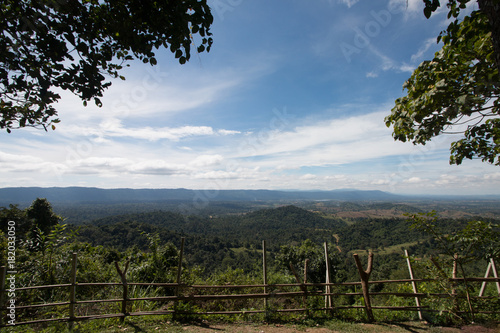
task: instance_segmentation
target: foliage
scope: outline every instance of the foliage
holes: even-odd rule
[[[471,261],[478,261],[482,259],[488,260],[491,258],[497,258],[500,253],[500,230],[498,225],[481,221],[471,221],[462,229],[455,232],[442,232],[436,225],[437,218],[435,212],[431,212],[410,216],[413,222],[412,227],[423,231],[433,236],[442,252],[446,257],[430,257],[430,260],[426,262],[428,272],[431,278],[435,280],[441,290],[445,290],[451,296],[449,305],[441,299],[434,300],[446,313],[451,316],[447,319],[453,322],[462,322],[468,320],[461,312],[460,305],[460,295],[464,295],[467,300],[467,304],[462,304],[462,307],[467,307],[471,316],[469,320],[474,321],[473,306],[470,297],[470,287],[468,282],[464,279],[462,285],[458,285],[455,281],[449,279],[445,269],[445,265],[452,265],[455,277],[456,277],[457,266],[463,278],[467,276],[464,268],[464,264]]]
[[[26,210],[19,209],[17,205],[10,204],[8,208],[4,207],[0,207],[0,230],[6,233],[9,221],[14,221],[16,230],[16,238],[19,240],[24,240],[28,233],[32,228],[32,221],[27,217]]]
[[[461,9],[465,9],[466,8],[466,4],[472,0],[448,0],[447,6],[449,9],[448,18],[452,17],[457,17]],[[425,5],[424,10],[424,14],[428,19],[440,6],[440,1],[438,0],[423,0],[423,1]]]
[[[437,226],[437,220],[436,211],[428,212],[409,216],[413,223],[411,227],[414,229],[420,230],[432,236],[437,242],[437,244],[442,252],[447,255],[453,257],[457,254],[465,260],[487,260],[498,257],[500,253],[500,232],[499,225],[482,221],[469,221],[463,229],[453,232],[440,230]]]
[[[286,245],[281,246],[281,250],[276,256],[276,261],[277,265],[292,275],[291,267],[292,265],[299,278],[302,279],[306,260],[308,261],[307,272],[308,282],[313,283],[320,283],[325,282],[326,270],[326,266],[324,256],[324,250],[318,245],[313,243],[310,239],[306,239],[300,246]]]
[[[460,244],[455,247],[448,247],[448,252],[466,249],[479,259],[497,253],[484,248],[481,242],[487,239],[497,251],[498,229],[495,223],[485,220],[478,224],[462,220],[443,220],[434,215],[416,215],[425,220],[424,229],[408,232],[409,222],[402,219],[356,219],[349,225],[296,207],[288,206],[229,217],[196,218],[192,216],[184,217],[168,212],[132,214],[106,219],[106,223],[78,227],[58,224],[47,234],[35,228],[26,241],[21,242],[16,252],[17,267],[16,286],[27,286],[68,283],[71,273],[71,253],[77,253],[77,282],[121,282],[113,263],[130,262],[126,277],[128,282],[175,282],[178,264],[178,239],[186,237],[181,280],[184,284],[245,285],[261,285],[263,273],[261,243],[245,238],[247,234],[261,227],[265,231],[275,232],[274,247],[267,244],[267,269],[268,293],[293,292],[301,290],[296,286],[277,287],[272,284],[295,284],[296,280],[288,265],[292,262],[299,279],[303,280],[303,264],[308,258],[308,282],[325,282],[325,269],[323,243],[307,236],[321,237],[323,241],[335,233],[339,248],[329,244],[332,276],[334,282],[360,281],[350,252],[373,240],[373,249],[407,242],[412,238],[414,243],[409,252],[427,255],[439,248],[441,240],[433,238],[427,241],[421,231],[434,230],[448,242]],[[467,291],[465,286],[453,285],[432,262],[424,262],[428,267],[415,268],[418,278],[444,276],[437,282],[443,285],[423,283],[420,291],[431,294],[446,292],[453,296],[449,302],[430,297],[425,298],[426,303],[446,311],[458,304],[454,309],[465,310],[466,304],[458,297]],[[276,318],[277,310],[305,307],[310,310],[305,316],[296,314],[284,315],[280,312],[279,318],[310,320],[319,314],[311,309],[324,307],[324,298],[310,295],[306,298],[300,297],[285,298],[271,297],[268,302],[267,318]],[[262,299],[192,300],[177,303],[178,308],[196,312],[200,309],[211,311],[225,311],[231,309],[262,309]],[[408,274],[400,250],[396,253],[377,252],[372,280],[406,279]],[[17,304],[65,302],[68,298],[68,288],[47,288],[19,292]],[[121,286],[78,286],[78,300],[121,298]],[[350,293],[333,299],[335,306],[362,305],[363,299],[354,285],[333,286],[332,293]],[[129,298],[172,295],[175,288],[167,287],[129,285]],[[67,306],[48,308],[38,308],[27,311],[19,310],[19,319],[67,316]],[[119,304],[109,303],[79,306],[78,315],[120,312]],[[141,300],[133,303],[129,311],[147,311],[172,308],[173,302]],[[221,295],[240,293],[242,288],[222,288],[190,289],[186,287],[179,291],[184,295],[200,294]],[[372,303],[378,306],[413,305],[412,301],[388,295],[375,295]],[[335,311],[335,317],[350,320],[365,320],[365,313],[359,309]],[[376,283],[370,286],[371,292],[408,292],[408,289],[396,289],[393,284]],[[400,320],[405,319],[405,312],[377,310],[377,319]],[[486,301],[479,305],[494,312],[498,304]],[[451,262],[437,256],[436,260],[445,271]],[[262,287],[246,287],[245,292],[257,294],[262,292]],[[258,315],[245,314],[233,320],[262,318]],[[483,274],[485,266],[474,266],[471,272]],[[299,230],[302,234],[294,235],[299,241],[290,242],[291,234]],[[5,236],[0,235],[0,252],[5,246]],[[434,320],[454,319],[448,315],[430,318]],[[323,288],[307,287],[310,292]],[[13,213],[23,216],[14,208]]]
[[[479,12],[475,12],[470,16],[466,16],[460,23],[456,20],[450,24],[446,32],[442,32],[437,41],[443,41],[443,46],[432,61],[424,61],[413,73],[403,86],[407,91],[407,95],[397,99],[391,113],[385,120],[387,126],[393,126],[393,138],[402,141],[411,141],[415,144],[424,144],[436,136],[445,133],[463,133],[463,138],[451,144],[450,164],[461,164],[464,159],[480,158],[484,161],[500,166],[500,107],[498,99],[500,92],[498,69],[495,62],[490,29],[487,18]]]
[[[149,252],[144,254],[141,256],[135,256],[137,266],[131,272],[133,279],[139,281],[164,282],[175,282],[175,276],[176,268],[178,265],[179,254],[177,248],[171,243],[161,244],[158,234],[145,234],[149,244]]]
[[[33,227],[38,228],[45,234],[49,233],[52,228],[57,225],[63,219],[56,215],[53,211],[52,207],[50,203],[47,199],[43,198],[37,198],[26,210],[26,216],[33,221]]]
[[[125,62],[136,59],[156,66],[155,49],[164,48],[169,49],[182,65],[189,60],[193,35],[199,35],[202,39],[197,52],[209,51],[212,44],[210,29],[213,19],[206,0],[160,1],[148,2],[133,0],[99,1],[95,0],[85,1],[72,0],[66,1],[9,1],[0,4],[0,23],[2,31],[0,39],[0,77],[1,107],[0,127],[8,130],[29,126],[55,127],[57,112],[53,105],[61,98],[57,89],[68,90],[81,98],[84,104],[93,99],[98,106],[102,105],[100,98],[111,83],[106,81],[106,76],[125,79],[119,73]]]

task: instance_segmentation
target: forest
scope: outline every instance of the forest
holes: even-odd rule
[[[241,269],[246,273],[252,272],[255,262],[260,256],[259,251],[263,240],[267,241],[271,257],[279,262],[280,255],[291,249],[298,249],[305,244],[319,249],[324,242],[331,243],[335,251],[335,269],[339,281],[356,278],[354,268],[348,272],[352,259],[352,253],[370,250],[377,254],[377,266],[392,269],[380,269],[383,279],[397,273],[397,259],[402,257],[404,248],[414,255],[429,255],[439,250],[432,235],[411,228],[412,222],[408,215],[422,213],[427,207],[438,208],[438,229],[451,233],[461,230],[472,220],[480,220],[489,223],[497,223],[500,215],[495,202],[450,202],[439,205],[419,202],[415,204],[383,202],[373,203],[347,202],[301,202],[294,205],[271,202],[254,203],[236,202],[221,202],[212,204],[196,214],[183,214],[174,210],[179,204],[162,205],[172,210],[159,210],[157,205],[145,203],[124,203],[116,205],[103,205],[61,206],[56,210],[46,199],[37,199],[26,210],[14,205],[0,209],[2,231],[5,237],[9,220],[16,221],[16,235],[19,246],[33,249],[52,233],[57,232],[57,247],[89,248],[99,249],[115,259],[122,260],[133,252],[150,252],[151,238],[156,238],[160,246],[178,246],[182,236],[187,239],[186,254],[186,264],[192,267],[199,267],[207,277],[215,272],[230,269]],[[457,208],[454,215],[450,215],[451,208]],[[122,214],[116,212],[127,210],[133,212]],[[282,268],[286,271],[287,262]]]
[[[65,283],[69,278],[70,253],[78,253],[78,282],[117,282],[119,278],[114,268],[114,263],[130,262],[129,280],[135,282],[174,282],[181,239],[185,239],[183,267],[183,280],[201,284],[208,283],[228,284],[256,281],[262,272],[262,241],[266,240],[269,268],[275,281],[295,282],[292,266],[301,272],[308,258],[308,280],[313,283],[323,283],[326,271],[323,245],[326,241],[330,249],[330,270],[333,283],[360,281],[353,258],[354,252],[365,257],[370,250],[375,256],[372,280],[407,279],[408,275],[404,254],[406,249],[418,265],[419,274],[427,276],[424,262],[431,257],[442,258],[445,265],[451,264],[445,257],[447,251],[462,251],[467,276],[483,276],[490,256],[498,257],[500,235],[496,205],[492,202],[457,202],[441,203],[439,211],[426,212],[425,208],[434,207],[436,203],[346,202],[301,202],[294,205],[273,202],[261,203],[217,203],[196,215],[167,210],[157,210],[143,203],[125,204],[131,211],[138,210],[142,212],[110,215],[99,205],[90,210],[88,205],[58,208],[71,216],[79,216],[79,210],[89,211],[90,216],[101,216],[90,220],[65,218],[45,199],[37,198],[27,209],[12,205],[0,209],[2,265],[6,265],[9,251],[8,226],[15,220],[17,283],[19,287]],[[28,297],[48,302],[56,295],[48,293]],[[478,239],[479,234],[469,235],[480,226],[484,235]],[[458,208],[450,216],[450,207]]]

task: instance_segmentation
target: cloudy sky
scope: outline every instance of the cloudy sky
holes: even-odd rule
[[[325,190],[347,188],[417,194],[500,194],[500,168],[477,161],[466,161],[460,166],[449,166],[449,147],[454,137],[442,136],[425,146],[395,142],[384,122],[396,99],[404,95],[402,85],[419,63],[432,57],[439,48],[435,38],[447,25],[444,10],[428,20],[422,14],[422,0],[273,0],[209,0],[215,20],[212,28],[214,43],[211,52],[193,56],[188,64],[179,66],[168,51],[159,52],[157,67],[134,62],[123,74],[127,81],[116,80],[105,93],[103,108],[85,106],[75,97],[66,93],[57,105],[61,122],[55,131],[25,129],[0,133],[0,187],[21,186],[88,186],[108,188],[271,189]]]

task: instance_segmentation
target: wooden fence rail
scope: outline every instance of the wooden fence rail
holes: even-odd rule
[[[423,312],[443,311],[420,305],[420,301],[428,297],[459,298],[471,297],[444,293],[426,293],[418,292],[417,283],[435,281],[431,279],[418,279],[414,277],[410,261],[407,261],[411,279],[368,281],[373,267],[373,254],[369,254],[367,267],[365,271],[358,256],[354,255],[355,262],[360,274],[360,282],[331,283],[328,269],[325,283],[307,283],[307,272],[304,272],[304,281],[296,274],[297,284],[267,284],[265,242],[263,242],[263,283],[252,285],[193,285],[181,283],[183,239],[177,273],[177,283],[148,283],[128,282],[126,277],[129,261],[122,270],[116,262],[116,268],[122,283],[77,283],[77,253],[72,254],[70,283],[65,284],[22,287],[13,289],[6,285],[7,267],[0,267],[0,310],[1,318],[0,327],[65,321],[72,327],[74,322],[93,319],[118,318],[122,320],[128,316],[161,315],[169,314],[175,317],[181,315],[214,315],[259,314],[320,311],[332,313],[338,310],[351,309],[365,310],[368,321],[375,321],[373,310],[416,311],[421,320]],[[16,292],[49,289],[55,290],[59,288],[69,288],[69,298],[65,301],[37,304],[15,304],[13,318],[12,313],[13,309],[6,296],[11,292]],[[180,303],[249,300],[264,299],[263,308],[223,310],[187,311],[179,308]],[[474,299],[500,299],[500,284],[493,259],[484,278],[449,278],[449,282],[482,282],[481,291]],[[122,298],[78,300],[78,292],[83,287],[122,287]],[[16,310],[40,309],[40,308],[56,307],[68,312],[68,316],[19,321],[16,320]],[[120,312],[116,313],[77,315],[77,306],[94,305],[101,303],[120,303]],[[172,289],[172,295],[144,297],[130,297],[130,288],[135,286],[140,287],[163,287]],[[414,299],[415,306],[373,305],[372,299],[379,296],[391,296]],[[370,292],[370,285],[391,284],[411,284],[413,292]],[[133,304],[140,301],[167,302],[172,306],[152,311],[128,311]],[[270,300],[298,298],[294,304],[302,303],[304,307],[271,309]],[[364,305],[334,305],[333,297],[356,296],[363,299]],[[493,282],[497,287],[498,295],[484,296],[484,289],[487,282]],[[310,307],[307,300],[313,297],[325,297],[324,306]],[[231,294],[203,294],[203,290],[231,291]],[[473,313],[500,313],[476,308]],[[250,289],[247,293],[234,293],[234,290],[243,290]],[[325,257],[328,264],[328,251],[325,243]],[[495,277],[488,277],[491,268]],[[335,291],[336,288],[343,291]],[[291,291],[285,289],[296,289]]]

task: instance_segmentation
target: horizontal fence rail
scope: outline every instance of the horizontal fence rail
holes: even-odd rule
[[[5,266],[0,269],[1,284],[0,297],[1,327],[42,323],[67,322],[71,325],[75,322],[94,319],[123,318],[131,316],[162,315],[172,315],[174,319],[178,316],[227,315],[239,315],[260,314],[323,311],[331,314],[339,310],[353,309],[364,310],[368,321],[376,320],[372,310],[416,311],[422,320],[422,312],[438,312],[443,310],[432,308],[428,305],[421,305],[421,301],[431,297],[461,299],[466,298],[470,305],[471,299],[480,299],[484,300],[500,298],[500,282],[493,259],[489,264],[486,276],[482,278],[447,278],[448,282],[456,284],[463,282],[482,283],[481,290],[478,296],[444,293],[426,293],[418,291],[418,283],[436,281],[432,279],[418,279],[414,277],[410,261],[407,261],[411,279],[369,281],[372,268],[373,253],[369,255],[367,269],[363,269],[358,257],[353,255],[361,277],[359,282],[332,283],[327,269],[326,283],[306,283],[307,273],[302,281],[294,271],[297,283],[291,284],[267,284],[265,242],[263,242],[263,283],[251,285],[202,285],[181,283],[182,255],[184,241],[183,239],[177,274],[177,281],[173,283],[160,283],[128,282],[126,278],[128,263],[122,269],[115,263],[121,282],[77,283],[77,253],[72,254],[71,282],[64,284],[10,288],[6,281],[7,271]],[[27,304],[15,304],[8,299],[9,292],[19,293],[40,290],[56,290],[61,289],[69,290],[67,300],[49,303]],[[263,299],[260,307],[210,310],[199,306],[194,309],[180,306],[184,304],[196,304],[214,301],[238,301]],[[95,287],[118,288],[121,292],[121,297],[101,299],[77,299],[82,288],[97,288]],[[18,321],[16,311],[38,310],[43,308],[55,308],[58,313],[67,313],[67,315],[54,318],[40,318]],[[396,306],[386,305],[372,305],[373,300],[384,295],[411,299],[415,299],[415,305]],[[131,297],[130,290],[135,287],[162,287],[169,290],[168,294],[146,297]],[[114,313],[77,314],[77,308],[86,306],[85,311],[92,312],[92,308],[101,303],[116,303],[121,310]],[[370,290],[370,286],[387,284],[411,285],[413,292],[375,292]],[[163,303],[163,308],[151,311],[131,311],[132,306],[138,302],[154,302]],[[357,297],[363,300],[362,304],[334,304],[333,300],[341,297]],[[295,308],[275,308],[269,303],[274,300],[288,300]],[[484,296],[484,291],[486,283],[495,283],[499,295]],[[467,311],[457,311],[457,313],[488,314],[500,312],[481,309],[473,309],[471,305]],[[307,301],[319,297],[324,298],[324,305],[319,306],[317,301],[313,307]],[[328,250],[325,242],[325,258],[328,266]],[[495,277],[488,277],[492,269]]]

